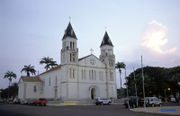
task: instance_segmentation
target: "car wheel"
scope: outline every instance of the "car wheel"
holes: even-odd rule
[[[152,108],[153,107],[156,105],[152,104]]]

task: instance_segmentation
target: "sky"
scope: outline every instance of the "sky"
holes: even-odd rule
[[[126,63],[127,69],[127,74],[131,73],[135,67],[135,69],[140,68],[140,57],[143,56],[143,66],[152,66],[171,67],[180,65],[180,44],[179,40],[180,34],[180,0],[0,0],[0,88],[6,88],[8,85],[8,80],[3,78],[5,72],[12,71],[17,74],[17,79],[14,79],[13,82],[18,82],[20,76],[25,74],[20,72],[24,65],[32,64],[39,73],[46,71],[45,70],[43,65],[38,64],[42,57],[48,56],[52,58],[60,65],[60,51],[62,47],[61,39],[70,20],[78,39],[79,57],[82,57],[90,54],[90,48],[94,50],[93,54],[99,57],[100,53],[100,45],[104,35],[105,31],[107,31],[114,46],[114,53],[117,61]],[[119,76],[117,71],[117,85],[119,88]],[[124,79],[124,70],[122,76]]]

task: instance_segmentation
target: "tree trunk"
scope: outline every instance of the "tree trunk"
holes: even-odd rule
[[[27,71],[27,76],[30,77],[30,73],[28,72]]]
[[[120,79],[120,90],[122,87],[122,80],[121,75],[121,71],[119,69]]]
[[[9,101],[9,96],[10,90],[9,92],[10,88],[10,79],[9,81],[8,92],[8,99]]]
[[[9,79],[9,83],[8,92],[8,101],[10,97],[10,91],[11,79]]]

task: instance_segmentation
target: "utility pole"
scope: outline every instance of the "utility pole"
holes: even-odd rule
[[[144,80],[143,67],[143,57],[141,55],[141,62],[142,74],[142,79],[143,83],[142,81],[143,85],[143,92],[144,104],[144,109],[146,109],[145,96],[145,91],[144,84]]]
[[[136,85],[135,72],[134,68],[133,66],[133,70],[134,74],[133,72],[134,75],[135,87],[136,101],[136,105],[138,108],[138,102],[137,89]]]

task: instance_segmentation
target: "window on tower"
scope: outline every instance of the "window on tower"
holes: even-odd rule
[[[70,44],[70,49],[72,49],[72,45],[73,46],[71,41]]]
[[[75,62],[75,54],[73,54],[73,62]]]
[[[72,61],[72,55],[70,53],[70,61]]]
[[[74,41],[73,44],[73,49],[75,49],[74,46]]]

